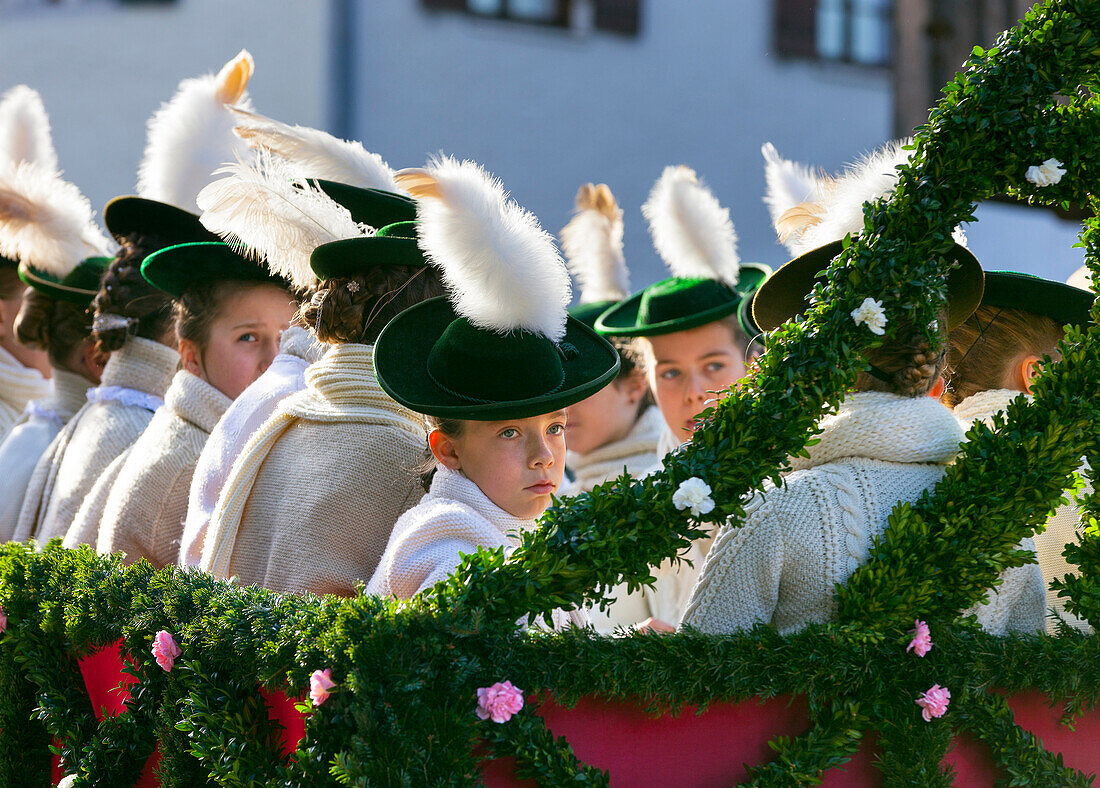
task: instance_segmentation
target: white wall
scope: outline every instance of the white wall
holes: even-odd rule
[[[0,91],[23,82],[40,91],[50,116],[61,166],[98,209],[112,196],[133,191],[144,142],[146,119],[173,94],[180,79],[216,70],[245,47],[256,59],[256,72],[249,88],[257,110],[276,117],[290,117],[310,125],[323,125],[326,118],[328,3],[317,0],[180,0],[167,6],[125,7],[106,1],[8,11],[0,17]]]

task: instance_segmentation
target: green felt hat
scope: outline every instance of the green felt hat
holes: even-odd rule
[[[816,281],[824,281],[824,272],[830,263],[843,250],[843,242],[838,240],[812,250],[792,260],[777,270],[759,289],[752,301],[752,318],[761,331],[772,331],[788,320],[802,314],[809,306],[807,299]],[[957,265],[951,269],[947,279],[948,299],[948,330],[962,323],[977,309],[982,299],[984,275],[978,261],[970,251],[958,244],[954,244],[946,254]]]
[[[83,307],[90,307],[93,300],[99,289],[102,278],[113,258],[97,256],[84,259],[67,275],[61,278],[29,266],[20,266],[18,274],[21,280],[29,286],[47,295],[55,300],[65,301]]]
[[[595,329],[595,325],[599,317],[606,311],[619,303],[617,300],[602,300],[600,301],[592,302],[575,305],[568,310],[569,315],[583,323],[590,328]]]
[[[402,221],[382,227],[372,236],[347,239],[331,242],[317,247],[310,256],[310,267],[320,280],[353,276],[379,266],[426,266],[426,260],[418,245],[417,228],[415,221]]]
[[[672,277],[658,282],[629,297],[601,315],[595,323],[595,329],[605,336],[650,336],[666,334],[698,327],[721,319],[737,312],[744,299],[752,294],[770,275],[771,269],[767,265],[743,262],[740,266],[737,286],[733,287],[717,279]]]
[[[1071,324],[1082,326],[1087,325],[1091,319],[1090,312],[1095,296],[1091,291],[1025,273],[1009,271],[985,271],[985,289],[981,301],[982,306],[1014,309],[1051,318],[1060,326]]]
[[[268,282],[287,288],[287,283],[271,273],[263,263],[247,259],[221,241],[177,244],[158,251],[145,258],[141,266],[141,275],[152,286],[176,298],[189,289],[208,282],[223,281],[245,281]]]
[[[323,180],[310,180],[331,199],[340,204],[350,212],[355,222],[378,228],[397,223],[416,220],[416,204],[414,200],[399,194],[378,189],[357,187],[333,181]]]
[[[374,362],[379,384],[394,400],[417,412],[438,417],[488,421],[525,418],[555,411],[582,400],[604,387],[618,374],[619,356],[613,346],[576,318],[567,318],[565,338],[558,344],[540,334],[523,330],[501,333],[479,328],[464,318],[458,317],[447,297],[438,297],[416,304],[393,319],[380,334],[374,347]]]
[[[103,220],[108,230],[117,240],[134,233],[158,236],[174,244],[198,242],[220,242],[220,238],[202,225],[198,215],[166,203],[132,195],[115,197],[104,207]]]

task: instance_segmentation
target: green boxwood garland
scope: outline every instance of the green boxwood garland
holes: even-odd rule
[[[787,694],[806,696],[814,725],[804,736],[772,742],[777,758],[752,770],[750,785],[805,784],[850,758],[870,730],[877,732],[886,782],[949,785],[940,763],[956,730],[987,742],[1009,785],[1088,785],[1016,724],[993,684],[1009,692],[1035,689],[1064,702],[1068,716],[1093,707],[1100,695],[1100,655],[1095,637],[991,638],[957,613],[980,600],[1002,571],[1025,560],[1013,547],[1038,526],[1069,486],[1082,455],[1100,460],[1095,380],[1100,380],[1100,327],[1070,332],[1036,387],[1034,403],[1015,402],[994,429],[976,426],[955,467],[920,501],[896,507],[890,527],[838,597],[838,621],[783,638],[764,625],[734,637],[704,637],[695,633],[602,640],[583,630],[559,634],[515,633],[514,620],[596,600],[621,581],[634,588],[652,582],[651,567],[679,553],[705,526],[673,507],[670,494],[681,481],[698,475],[710,484],[717,507],[710,517],[739,527],[743,499],[803,449],[821,413],[835,408],[863,365],[860,352],[877,339],[848,316],[867,295],[882,299],[892,322],[928,323],[943,295],[950,228],[971,218],[975,202],[1005,191],[1042,203],[1084,202],[1100,171],[1096,99],[1079,97],[1066,107],[1053,99],[1100,87],[1100,6],[1086,0],[1050,0],[987,52],[977,49],[922,128],[892,199],[866,207],[865,232],[834,261],[806,319],[776,331],[753,379],[708,413],[708,425],[653,478],[617,480],[551,509],[508,561],[498,549],[468,557],[452,578],[407,604],[362,596],[352,599],[283,596],[256,588],[240,589],[197,572],[122,565],[118,558],[48,545],[41,553],[14,543],[0,548],[0,600],[10,624],[0,643],[0,776],[12,784],[43,784],[48,768],[43,746],[53,736],[78,786],[132,783],[159,740],[164,785],[473,784],[478,777],[479,740],[494,754],[515,756],[520,773],[550,784],[606,782],[606,775],[582,763],[527,709],[503,727],[481,724],[473,713],[475,690],[507,676],[534,698],[546,691],[567,704],[584,695],[644,701],[655,711]],[[138,679],[127,715],[95,723],[74,658],[123,637]],[[305,737],[291,761],[281,758],[255,685],[301,694],[317,668],[331,668],[338,687],[307,721]],[[1072,612],[1100,621],[1100,497],[1085,497],[1090,529],[1065,554],[1082,569],[1059,586]],[[921,722],[911,700],[934,682],[952,688],[951,711],[934,725]],[[148,648],[161,628],[172,632],[184,651],[170,674],[158,668]],[[1069,170],[1061,183],[1040,190],[1022,179],[1027,167],[1054,156]],[[904,654],[908,628],[918,616],[933,625],[936,647],[922,660]],[[1100,280],[1100,222],[1092,220],[1081,235],[1088,265]]]

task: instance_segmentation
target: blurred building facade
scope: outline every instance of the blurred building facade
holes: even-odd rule
[[[772,141],[782,155],[831,172],[919,121],[940,85],[975,43],[991,44],[993,34],[1027,10],[1024,0],[359,0],[0,1],[0,90],[23,81],[41,90],[52,116],[62,165],[97,203],[133,187],[146,119],[182,77],[216,68],[246,46],[258,63],[251,90],[257,110],[282,120],[312,125],[361,140],[395,167],[416,166],[436,151],[477,159],[493,172],[555,233],[568,220],[576,187],[588,180],[608,182],[626,212],[626,255],[637,287],[665,274],[648,241],[639,207],[665,164],[693,166],[731,210],[743,258],[777,266],[786,260],[763,207],[762,142]],[[971,247],[990,268],[1014,268],[1062,279],[1080,263],[1081,251],[1071,248],[1079,226],[1040,209],[989,203],[968,230]]]

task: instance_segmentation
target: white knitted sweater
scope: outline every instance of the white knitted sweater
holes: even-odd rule
[[[85,497],[110,463],[136,440],[152,418],[155,401],[163,397],[178,367],[179,357],[177,350],[143,338],[131,337],[122,348],[112,353],[104,370],[99,387],[88,392],[91,398],[66,425],[37,464],[25,497],[14,539],[22,541],[33,536],[41,543],[55,536],[65,536]],[[93,399],[106,391],[110,398]]]
[[[26,491],[36,464],[63,426],[84,405],[86,389],[92,384],[82,376],[64,370],[53,368],[54,394],[48,398],[28,402],[22,414],[0,445],[0,541],[8,541],[14,533]]]
[[[307,389],[284,400],[250,440],[234,465],[215,510],[204,543],[201,568],[220,577],[237,576],[243,584],[256,584],[281,592],[353,595],[357,584],[371,578],[395,522],[423,494],[417,470],[426,452],[426,431],[422,417],[397,404],[382,391],[374,376],[372,346],[357,344],[335,345],[305,372]]]
[[[52,392],[51,380],[45,378],[38,370],[24,366],[9,352],[0,347],[0,440],[4,439],[24,410],[28,402],[49,397]]]
[[[211,432],[196,464],[189,494],[187,513],[178,558],[180,565],[197,566],[201,560],[203,543],[211,517],[234,463],[251,437],[274,412],[277,406],[289,396],[305,389],[305,369],[323,356],[326,346],[319,342],[305,329],[293,326],[283,332],[280,342],[280,352],[265,372],[234,400]]]
[[[637,420],[628,434],[622,439],[600,447],[586,454],[567,452],[567,466],[574,474],[574,480],[562,488],[561,497],[568,496],[590,491],[596,486],[616,478],[625,471],[632,476],[640,476],[650,470],[658,460],[657,445],[662,432],[668,430],[658,408],[651,405]]]
[[[935,400],[926,397],[908,398],[879,393],[859,393],[848,396],[837,413],[821,419],[820,442],[809,448],[810,459],[799,459],[781,489],[770,485],[750,498],[742,527],[722,526],[706,561],[684,617],[684,623],[708,633],[727,633],[750,628],[758,622],[773,624],[782,635],[794,632],[811,623],[824,623],[835,617],[835,585],[842,584],[867,559],[872,540],[886,530],[890,513],[898,501],[913,501],[939,480],[956,453],[964,432],[951,413]],[[999,595],[978,617],[984,628],[998,635],[1008,631],[1036,633],[1042,629],[1042,589],[1006,573]]]
[[[1069,564],[1061,553],[1066,544],[1076,539],[1081,530],[1080,514],[1075,504],[1061,505],[1048,521],[1045,530],[1032,536],[1033,545],[1036,552],[1044,586],[1046,608],[1055,614],[1046,618],[1047,634],[1058,634],[1057,617],[1067,624],[1084,632],[1093,631],[1088,623],[1065,610],[1065,600],[1049,587],[1051,581],[1076,572],[1076,567]],[[980,420],[992,427],[992,418],[996,413],[1006,410],[1009,403],[1018,396],[1031,397],[1014,390],[1001,389],[980,392],[958,403],[954,411],[966,430],[976,421]],[[1033,572],[1034,567],[1019,567],[1016,572]],[[1091,492],[1091,487],[1087,487],[1084,494]]]
[[[165,396],[165,403],[133,446],[108,496],[99,529],[97,547],[99,553],[125,552],[128,564],[144,557],[157,568],[175,563],[180,549],[180,540],[194,468],[210,432],[232,402],[228,397],[205,381],[185,370],[180,370]]]

